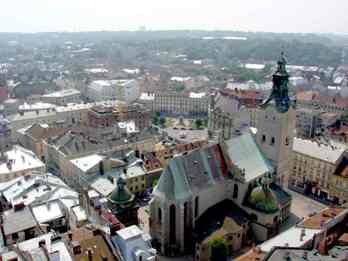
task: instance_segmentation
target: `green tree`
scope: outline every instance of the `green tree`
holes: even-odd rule
[[[154,179],[152,183],[152,188],[154,188],[158,183],[158,179]]]
[[[155,116],[153,118],[153,123],[154,125],[158,125],[159,123],[159,118]]]
[[[159,118],[159,124],[163,127],[165,125],[166,121],[167,120],[163,117]]]
[[[228,254],[228,250],[226,242],[224,238],[222,237],[215,237],[208,242],[209,252],[209,260],[212,261],[226,261],[227,259]]]
[[[202,127],[203,123],[204,122],[200,119],[196,119],[195,122],[196,128],[199,129]]]

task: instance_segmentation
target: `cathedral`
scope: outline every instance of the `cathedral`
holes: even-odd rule
[[[273,86],[271,96],[259,106],[256,128],[250,128],[244,125],[233,125],[229,135],[218,142],[185,154],[174,156],[165,168],[153,193],[153,198],[150,204],[150,231],[154,245],[163,255],[170,256],[189,254],[194,254],[196,260],[208,260],[208,241],[218,235],[226,240],[230,254],[242,247],[257,242],[261,242],[277,234],[280,225],[290,216],[291,196],[281,188],[286,185],[289,171],[289,160],[293,137],[295,120],[293,104],[288,95],[288,80],[289,76],[286,70],[286,61],[283,54],[279,60],[277,70],[273,76]]]

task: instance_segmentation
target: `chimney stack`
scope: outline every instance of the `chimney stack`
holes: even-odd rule
[[[87,249],[88,261],[92,261],[93,259],[93,250],[90,248]]]

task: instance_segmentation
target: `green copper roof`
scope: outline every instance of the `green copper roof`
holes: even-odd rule
[[[194,151],[186,155],[178,156],[169,161],[161,176],[154,192],[163,194],[167,199],[180,201],[181,200],[185,200],[192,196],[192,190],[201,190],[223,179],[228,177],[227,170],[227,166],[223,157],[221,149],[219,145],[214,145]]]
[[[232,139],[225,141],[225,145],[228,156],[232,164],[236,166],[241,170],[245,169],[245,179],[247,182],[259,177],[263,176],[266,172],[273,172],[273,168],[269,161],[265,158],[263,154],[259,148],[253,136],[249,131],[244,131],[241,135],[233,137]]]
[[[278,211],[278,204],[277,199],[273,192],[270,189],[263,186],[259,186],[254,188],[248,198],[247,203],[256,209],[263,212],[268,213],[273,213],[277,211]]]
[[[263,102],[261,106],[261,108],[265,108],[269,104],[274,101],[276,109],[281,113],[284,113],[288,111],[291,105],[295,105],[290,99],[288,93],[288,89],[289,75],[286,70],[286,67],[287,61],[283,52],[282,52],[280,58],[278,62],[278,67],[276,72],[274,73],[273,78],[273,86],[272,91],[268,99]]]
[[[133,201],[134,197],[134,196],[128,189],[125,185],[125,181],[120,177],[118,180],[117,184],[117,188],[112,192],[109,198],[112,203],[123,205],[123,204],[127,204]]]

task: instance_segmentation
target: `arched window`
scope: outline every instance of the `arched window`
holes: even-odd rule
[[[184,224],[185,228],[188,221],[188,204],[186,201],[184,204]]]
[[[262,135],[262,142],[266,142],[266,135]]]
[[[198,216],[199,212],[199,199],[198,195],[195,199],[195,209],[194,214],[195,218]]]
[[[289,138],[287,136],[285,139],[285,145],[288,146],[289,146]]]
[[[169,238],[171,243],[174,244],[176,240],[176,209],[175,205],[171,205],[170,208],[169,214],[170,218],[170,227],[169,234],[170,234]]]
[[[158,222],[161,223],[162,223],[162,212],[161,208],[158,208]]]
[[[275,143],[275,138],[273,136],[271,139],[270,145],[272,145],[272,147]]]

